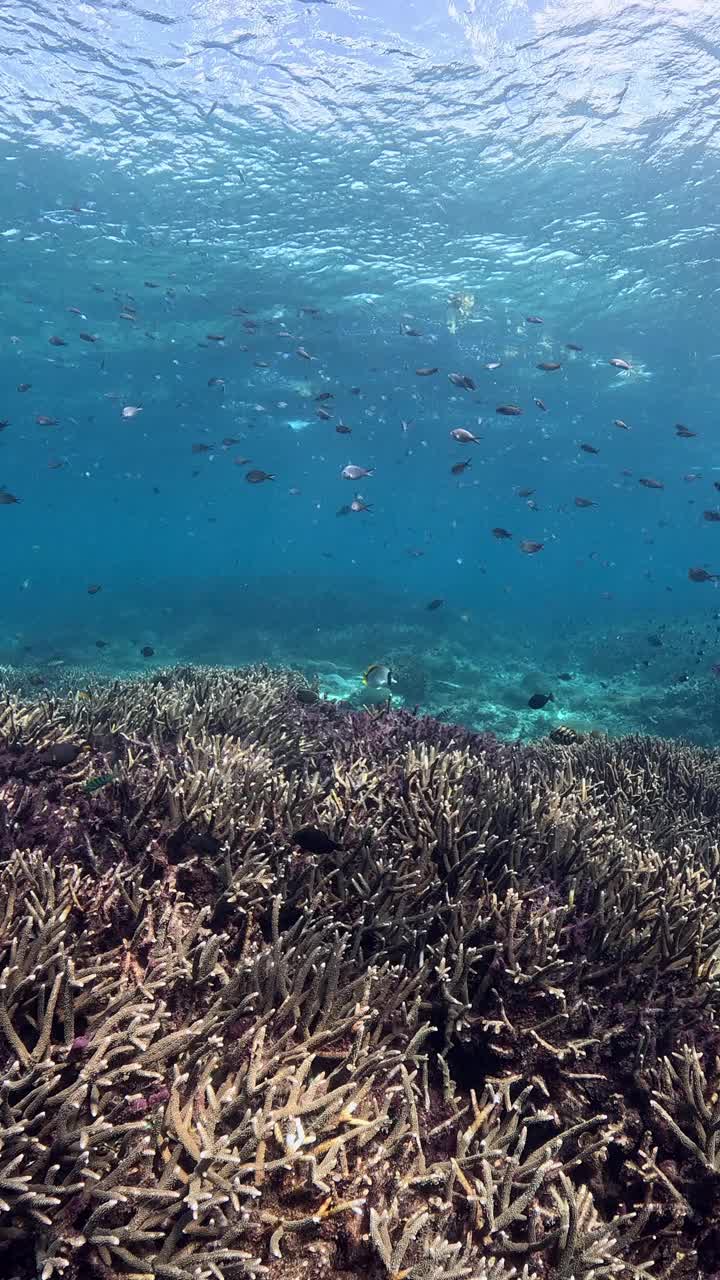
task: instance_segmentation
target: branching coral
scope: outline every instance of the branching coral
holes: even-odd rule
[[[715,757],[663,743],[594,739],[522,749],[393,710],[356,713],[302,696],[303,679],[291,672],[180,670],[33,703],[6,695],[0,709],[0,1250],[19,1278],[186,1280],[244,1277],[394,1280],[693,1280],[712,1273],[720,1241],[718,1119],[720,856],[713,838],[720,772]],[[308,823],[330,834],[338,848],[326,856],[293,846],[292,833]]]

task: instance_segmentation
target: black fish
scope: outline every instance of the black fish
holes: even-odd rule
[[[60,766],[73,763],[82,752],[83,747],[66,741],[51,746],[38,754],[37,761],[42,764],[55,765]]]
[[[427,611],[435,611],[442,607],[445,601],[441,598],[436,598],[431,600],[426,607]]]
[[[215,837],[205,833],[201,833],[190,836],[185,843],[197,853],[213,855],[217,854],[221,846],[221,841]]]
[[[147,645],[140,650],[141,655],[147,658],[154,656],[154,650],[151,646]]]
[[[306,852],[321,854],[330,854],[343,848],[324,832],[315,826],[307,825],[294,832],[291,837],[291,843],[298,846]]]
[[[309,688],[299,688],[295,694],[296,700],[302,704],[307,705],[312,705],[317,704],[320,700],[318,693],[314,690]]]
[[[549,702],[554,700],[554,695],[551,693],[535,693],[529,698],[527,705],[532,709],[541,709]]]

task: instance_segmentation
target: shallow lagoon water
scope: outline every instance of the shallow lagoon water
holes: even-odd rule
[[[644,731],[715,742],[720,601],[714,580],[690,581],[689,569],[720,570],[720,524],[709,519],[720,503],[720,458],[715,451],[718,359],[712,317],[717,306],[716,146],[708,124],[718,97],[712,70],[718,20],[710,4],[455,4],[250,3],[204,7],[168,0],[154,10],[95,3],[66,14],[41,4],[9,4],[0,15],[4,101],[0,121],[5,188],[0,248],[0,481],[20,502],[2,506],[0,662],[51,679],[55,664],[112,675],[144,668],[139,649],[150,644],[154,663],[274,661],[313,671],[328,694],[362,698],[361,672],[377,659],[399,664],[398,700],[510,735],[535,735],[567,717],[606,732]],[[531,715],[526,691],[553,691],[555,702]],[[374,471],[357,484],[340,477],[348,462]],[[251,486],[244,476],[258,467],[275,479]],[[481,438],[465,446],[449,435],[460,427]],[[371,508],[339,515],[358,497]],[[505,403],[522,408],[520,417],[496,413]]]

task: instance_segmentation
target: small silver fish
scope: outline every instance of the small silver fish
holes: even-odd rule
[[[368,469],[352,464],[348,464],[341,472],[342,477],[348,479],[355,480],[368,477],[374,475],[374,468]]]
[[[450,431],[451,437],[457,441],[463,443],[479,443],[481,438],[475,435],[467,429],[461,428],[457,428]]]

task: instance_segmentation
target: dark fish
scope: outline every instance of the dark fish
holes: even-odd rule
[[[427,367],[425,368],[420,368],[415,370],[416,376],[430,376],[438,372],[438,367]]]
[[[0,492],[0,505],[12,505],[20,503],[21,500],[3,488]]]
[[[301,688],[295,691],[295,697],[298,702],[304,705],[316,705],[320,700],[318,693],[314,690],[309,688]]]
[[[690,568],[688,571],[688,578],[694,582],[698,582],[717,581],[720,575],[710,573],[703,568]]]
[[[517,491],[517,496],[524,498],[528,498],[532,496],[536,491],[532,488],[522,488]]]
[[[442,607],[445,601],[441,598],[436,598],[431,600],[426,607],[427,611],[435,611]]]
[[[151,289],[155,289],[159,287],[157,283],[150,281],[144,281],[144,287]]]
[[[567,672],[563,672],[558,675],[558,679],[566,682],[572,680],[573,678],[572,674]]]
[[[663,643],[662,638],[656,634],[652,634],[647,637],[648,644],[652,647],[658,648],[662,647]]]
[[[0,430],[3,430],[7,428],[10,424],[10,420],[0,420]]]
[[[541,551],[544,547],[543,543],[530,540],[523,540],[520,544],[521,551],[526,554],[535,554]]]
[[[38,415],[35,420],[38,425],[43,426],[54,426],[58,425],[58,420],[55,418],[43,415]]]
[[[336,432],[340,434],[347,435],[352,433],[352,429],[344,423],[340,423],[335,428]]]
[[[537,408],[543,411],[547,411],[547,407],[541,398],[534,398],[534,403]]]
[[[537,364],[537,368],[542,371],[556,371],[560,369],[562,365],[558,362],[550,361],[542,361]]]
[[[554,695],[551,693],[534,693],[529,699],[527,705],[532,709],[540,709],[546,705],[549,701],[554,701]]]
[[[101,640],[96,640],[95,645],[98,649],[103,649],[108,646],[108,642]]]
[[[692,431],[686,426],[684,424],[676,423],[675,428],[676,436],[680,438],[692,438],[696,437],[697,433]]]
[[[493,537],[499,540],[512,539],[512,534],[503,527],[496,527],[491,530]]]
[[[334,393],[330,393],[329,391],[323,391],[315,396],[315,402],[324,402],[334,398]]]
[[[297,354],[302,358],[308,361],[315,359],[304,347],[298,347],[297,350]]]
[[[350,514],[352,510],[352,506],[349,504],[344,504],[336,511],[336,516],[344,516]]]
[[[58,336],[54,335],[48,339],[50,345],[53,345],[58,347],[67,345],[66,341]]]
[[[102,590],[102,584],[92,584],[87,587],[87,593],[92,595],[96,594]]]
[[[258,469],[259,470],[252,470],[247,473],[245,478],[248,483],[255,484],[259,484],[265,481],[275,479],[274,475]]]
[[[645,487],[650,489],[659,490],[664,489],[664,483],[651,478],[639,478],[639,483]]]
[[[716,490],[720,491],[720,481],[713,481],[713,486]]]
[[[331,419],[332,415],[328,411],[321,407],[316,410],[316,415],[320,420],[327,421]]]
[[[526,323],[531,324],[540,325],[544,323],[543,319],[541,317],[534,315],[530,315],[525,317]]]
[[[711,522],[720,522],[720,511],[716,510],[707,510],[703,512],[703,517],[706,521]]]
[[[578,352],[583,351],[583,347],[580,345],[573,342],[567,342],[565,345],[566,349],[571,351]]]
[[[504,404],[496,407],[496,413],[505,416],[519,416],[524,412],[521,408],[513,404]]]
[[[457,373],[450,373],[448,376],[449,380],[455,385],[469,391],[473,391],[476,389],[476,385],[472,379],[468,376]]]
[[[83,331],[78,334],[81,340],[91,343],[95,343],[98,339],[98,335],[94,335]]]
[[[225,338],[225,335],[211,333],[206,335],[207,341],[220,342],[224,342]]]
[[[140,651],[141,655],[146,658],[154,657],[155,650],[149,645],[145,645]]]
[[[406,324],[401,324],[400,329],[401,333],[406,336],[417,337],[421,337],[423,332]]]
[[[207,382],[208,387],[216,387],[214,386],[225,387],[225,380],[220,377],[211,377]]]
[[[193,443],[191,446],[191,452],[194,454],[201,454],[209,452],[212,452],[214,447],[212,444],[200,443]]]
[[[574,497],[574,505],[579,508],[585,508],[592,507],[597,505],[594,501],[583,497]]]
[[[459,475],[471,466],[472,462],[471,458],[455,464],[451,468],[451,473],[454,475]]]
[[[22,393],[26,392],[30,390],[32,384],[20,383],[16,388],[18,392]]]
[[[60,742],[40,752],[37,757],[37,761],[41,764],[56,765],[60,766],[73,763],[83,750],[83,746],[74,744],[70,742]]]
[[[226,448],[232,447],[242,442],[239,439],[234,437],[224,437],[221,442],[222,446]]]
[[[195,852],[212,856],[216,855],[221,847],[221,841],[215,837],[207,833],[198,833],[191,836],[185,840],[185,844]]]
[[[296,830],[291,836],[292,845],[298,846],[306,852],[325,855],[341,850],[342,846],[317,827],[309,825]]]
[[[580,446],[581,450],[589,454],[597,455],[600,451],[595,447],[591,445],[583,442]]]

